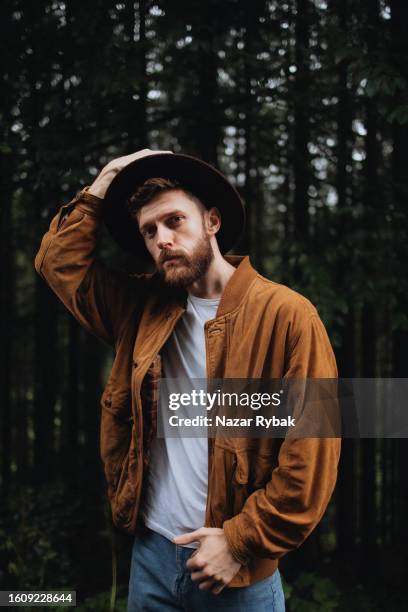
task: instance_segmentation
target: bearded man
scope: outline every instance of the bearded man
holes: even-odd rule
[[[134,535],[129,585],[128,610],[207,610],[211,609],[268,610],[280,612],[286,608],[277,560],[301,544],[320,521],[335,485],[340,446],[339,437],[271,438],[158,438],[156,434],[159,379],[163,377],[175,379],[277,379],[336,378],[337,372],[331,345],[315,307],[301,295],[256,273],[247,257],[225,255],[239,239],[244,223],[244,206],[235,188],[217,169],[194,157],[147,149],[109,162],[91,186],[83,189],[71,202],[61,208],[44,237],[35,262],[36,269],[80,323],[115,349],[115,359],[101,402],[101,451],[114,524]],[[120,246],[140,257],[148,254],[157,268],[153,274],[126,275],[108,270],[94,255],[102,219]]]

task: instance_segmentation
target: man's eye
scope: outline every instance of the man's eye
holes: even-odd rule
[[[148,228],[150,229],[145,229],[143,233],[144,236],[150,238],[154,236],[155,230],[154,228]]]
[[[172,221],[175,221],[176,223],[180,221],[184,218],[182,215],[177,215],[172,218]]]

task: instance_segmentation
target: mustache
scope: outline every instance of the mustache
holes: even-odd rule
[[[185,254],[179,251],[177,251],[163,250],[160,255],[159,259],[159,263],[163,264],[166,261],[174,257],[178,257],[182,258],[186,260],[186,258]]]

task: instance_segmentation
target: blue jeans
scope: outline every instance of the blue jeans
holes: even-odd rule
[[[269,612],[285,612],[285,602],[280,575],[278,570],[271,576],[247,587],[235,588],[226,587],[217,595],[199,589],[196,583],[191,580],[189,571],[186,567],[186,562],[193,552],[193,549],[174,544],[166,538],[147,528],[143,534],[136,536],[133,547],[130,574],[128,604],[128,612],[151,611],[163,612],[173,610],[198,612],[211,611],[214,607],[218,610]]]

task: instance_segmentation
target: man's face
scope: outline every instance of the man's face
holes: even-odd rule
[[[146,246],[155,261],[157,269],[166,283],[175,287],[187,287],[204,275],[207,271],[214,256],[209,235],[206,229],[206,212],[198,203],[191,199],[181,190],[165,191],[139,210],[138,217],[139,228],[145,241]]]

